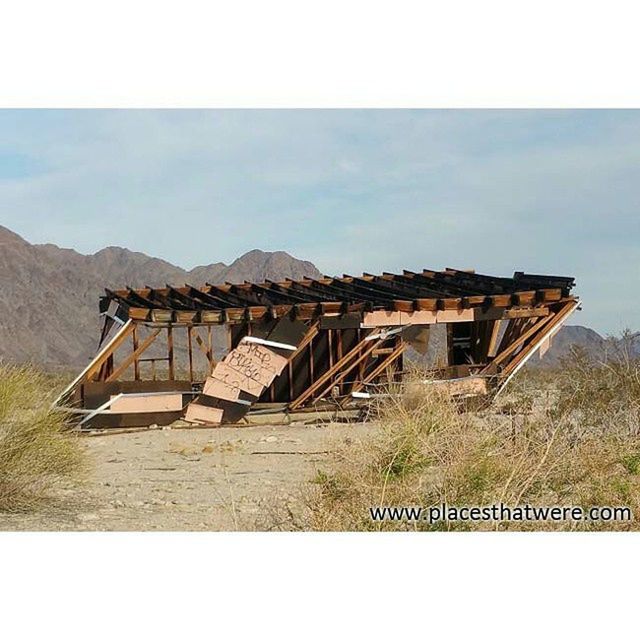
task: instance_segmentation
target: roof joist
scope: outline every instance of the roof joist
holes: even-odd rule
[[[552,304],[569,295],[574,279],[558,276],[540,276],[517,272],[513,278],[494,277],[452,269],[439,272],[427,270],[420,272],[405,271],[401,274],[385,273],[381,275],[344,276],[340,278],[301,279],[272,282],[215,285],[207,283],[205,287],[197,288],[193,286],[137,289],[107,290],[102,305],[112,299],[127,310],[130,318],[150,320],[154,317],[174,322],[178,316],[186,321],[231,322],[268,316],[281,317],[289,313],[295,316],[309,318],[326,313],[383,310],[407,312],[499,307],[498,308]]]

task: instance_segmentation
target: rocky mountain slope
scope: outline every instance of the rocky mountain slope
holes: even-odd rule
[[[108,288],[155,286],[192,284],[198,286],[207,282],[280,280],[285,278],[320,277],[320,272],[312,263],[296,259],[284,252],[249,251],[229,265],[220,262],[198,267],[188,271],[157,258],[118,247],[108,247],[92,255],[84,255],[70,249],[64,249],[51,244],[33,245],[4,227],[0,226],[0,357],[6,361],[33,362],[46,367],[77,367],[85,364],[95,351],[99,330],[98,297]]]
[[[580,347],[596,357],[604,352],[606,340],[602,336],[592,329],[581,326],[563,326],[552,339],[552,346],[541,359],[536,355],[530,359],[531,366],[557,366],[563,358],[569,356],[573,347]]]

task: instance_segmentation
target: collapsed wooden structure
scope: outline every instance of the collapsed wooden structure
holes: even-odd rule
[[[273,408],[288,412],[339,406],[346,407],[365,401],[372,391],[401,378],[404,371],[403,357],[409,348],[425,354],[433,328],[445,324],[445,354],[432,364],[430,380],[445,381],[454,395],[495,395],[535,352],[547,350],[552,336],[580,304],[571,293],[574,278],[516,273],[512,278],[494,277],[453,269],[439,271],[410,272],[273,282],[115,290],[107,290],[99,305],[104,321],[98,353],[56,401],[78,414],[81,427],[168,424],[180,417],[197,424],[213,425],[240,421],[248,412]],[[214,333],[226,332],[226,354],[216,354]],[[196,355],[205,366],[196,367]]]

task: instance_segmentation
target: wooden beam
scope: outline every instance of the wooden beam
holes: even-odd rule
[[[538,320],[534,325],[524,332],[515,340],[504,349],[500,351],[496,357],[492,362],[491,365],[496,366],[500,365],[510,356],[530,337],[536,333],[556,317],[557,313]],[[482,373],[486,372],[483,368]]]
[[[187,328],[188,350],[189,372],[189,376],[190,382],[193,382],[194,377],[193,374],[193,363],[192,340],[192,327],[190,324]]]
[[[503,320],[496,320],[493,324],[489,339],[488,347],[487,352],[487,357],[493,358],[497,355],[498,341],[498,337],[500,336],[500,332],[502,328],[507,321]]]
[[[503,319],[516,319],[545,316],[549,315],[549,307],[525,307],[521,308],[491,307],[485,309],[481,307],[471,308],[457,308],[447,309],[445,300],[445,308],[439,310],[435,309],[431,310],[424,309],[404,311],[400,310],[389,311],[385,310],[377,310],[363,314],[362,327],[396,326],[407,325],[427,325],[439,323],[473,322]]]
[[[355,382],[351,390],[351,393],[358,391],[368,383],[377,377],[386,369],[397,360],[407,347],[407,343],[401,341],[400,344],[394,349],[391,352],[377,367],[361,380]],[[348,398],[341,403],[341,405],[346,404]]]
[[[333,365],[334,360],[333,353],[333,333],[334,333],[333,329],[328,329],[327,332],[329,361],[329,367],[330,369]]]
[[[531,348],[539,348],[545,337],[553,336],[570,314],[574,311],[578,304],[576,301],[575,303],[570,303],[565,306],[553,316],[551,320],[543,327],[539,325],[538,329],[543,329],[543,332],[537,331],[538,335],[534,344],[530,345]],[[529,346],[525,346],[520,353],[517,354],[501,373],[501,375],[507,377],[519,367],[520,363],[528,358],[530,351]]]
[[[78,384],[86,380],[90,380],[93,375],[98,372],[103,364],[114,351],[123,343],[133,330],[134,324],[131,320],[128,320],[85,368],[61,393],[56,399],[53,404],[55,406],[63,402]]]
[[[150,346],[160,332],[161,328],[158,328],[144,340],[137,350],[131,354],[106,378],[105,382],[110,382],[117,379],[133,362],[139,358],[142,353]]]
[[[212,356],[210,356],[210,352],[208,347],[197,331],[193,331],[193,336],[200,349],[205,356],[208,360],[211,368],[212,364]]]
[[[314,398],[313,403],[317,402],[329,393],[332,387],[340,385],[342,382],[351,371],[368,357],[370,356],[377,346],[377,341],[372,341],[369,346],[364,348],[356,360],[347,365],[335,379],[322,391]],[[358,346],[367,344],[364,342],[359,342]]]
[[[88,367],[85,374],[84,378],[89,379],[99,371],[102,366],[115,351],[120,346],[133,330],[133,323],[129,324],[129,322],[124,325],[120,331],[105,347],[102,352],[100,352]]]
[[[207,351],[208,355],[207,355],[210,365],[210,372],[213,371],[215,364],[213,354],[212,328],[212,326],[208,324],[207,329]]]
[[[174,355],[173,330],[171,325],[167,327],[167,336],[168,356],[168,360],[169,380],[175,380]]]
[[[507,347],[517,338],[519,334],[519,330],[522,320],[518,318],[516,319],[512,319],[508,322],[499,344],[498,352],[502,351]]]
[[[138,336],[137,325],[134,325],[132,334],[133,352],[137,350],[139,346],[139,340]],[[134,378],[136,381],[140,380],[140,369],[138,359],[134,359]]]
[[[294,400],[290,403],[289,408],[293,411],[315,393],[345,366],[355,358],[356,358],[366,343],[360,341],[355,347],[337,361],[334,366],[330,368],[302,393]],[[377,345],[377,341],[374,340],[370,343],[372,351]]]
[[[290,356],[291,361],[298,355],[303,352],[305,348],[309,345],[319,332],[319,321],[317,321],[311,325],[306,333],[297,347],[295,352]]]

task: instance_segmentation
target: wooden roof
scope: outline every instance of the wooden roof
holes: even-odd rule
[[[510,278],[489,276],[455,269],[441,271],[425,270],[420,272],[404,271],[400,274],[385,273],[378,275],[331,277],[273,282],[214,285],[208,283],[203,287],[184,286],[176,287],[110,290],[101,299],[101,311],[106,311],[113,300],[119,304],[120,313],[137,320],[175,320],[175,316],[152,312],[177,312],[193,318],[196,311],[202,314],[202,321],[223,322],[228,320],[254,318],[269,314],[275,317],[290,313],[304,317],[327,313],[341,313],[381,309],[405,311],[420,310],[438,310],[477,307],[506,307],[558,301],[568,296],[575,283],[573,277],[539,275],[517,272]]]

